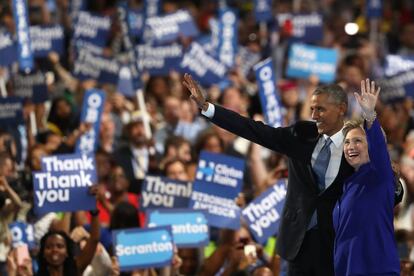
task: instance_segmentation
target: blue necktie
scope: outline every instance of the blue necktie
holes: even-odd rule
[[[331,146],[332,140],[329,138],[327,138],[324,145],[320,151],[315,162],[313,166],[313,169],[317,177],[318,184],[321,191],[323,191],[324,190],[326,186],[325,179],[326,172],[328,167],[331,155],[330,144]]]
[[[326,173],[329,163],[331,155],[330,146],[332,142],[331,138],[327,138],[324,145],[320,151],[317,157],[313,166],[313,169],[317,177],[317,182],[320,190],[322,191],[326,188],[325,181],[325,177]],[[316,209],[312,215],[311,220],[307,228],[307,230],[314,228],[317,224],[317,214]]]

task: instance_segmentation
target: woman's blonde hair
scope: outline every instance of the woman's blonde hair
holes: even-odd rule
[[[354,129],[359,128],[363,130],[365,133],[363,126],[363,120],[361,119],[351,119],[353,120],[346,121],[342,130],[344,137],[346,137],[349,132]]]

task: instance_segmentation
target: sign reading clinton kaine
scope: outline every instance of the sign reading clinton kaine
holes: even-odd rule
[[[2,98],[1,96],[0,101],[0,125],[3,126],[11,126],[16,127],[16,126],[24,123],[23,118],[23,99],[19,97],[10,97]]]
[[[208,153],[203,151],[200,156],[195,180],[193,186],[193,190],[190,201],[189,207],[198,210],[205,210],[209,225],[221,228],[226,228],[235,230],[240,228],[240,208],[236,205],[235,200],[241,190],[245,164],[244,160],[219,154]]]
[[[142,189],[142,193],[141,208],[186,208],[188,205],[189,199],[191,195],[192,190],[192,186],[191,182],[185,182],[171,179],[163,177],[147,175],[144,180]]]
[[[259,94],[261,102],[262,109],[265,116],[265,120],[267,124],[274,127],[278,127],[282,125],[281,103],[279,98],[279,94],[276,88],[276,80],[275,75],[273,71],[273,67],[271,57],[261,62],[254,67],[254,68],[259,89]]]
[[[147,212],[148,227],[167,226],[171,224],[174,243],[179,247],[201,247],[207,245],[209,242],[209,227],[204,212],[186,209],[167,209],[163,210],[155,210]]]
[[[113,238],[115,253],[119,263],[121,271],[129,271],[140,268],[163,267],[170,264],[174,253],[173,249],[174,247],[172,235],[171,231],[171,227],[156,227],[144,229],[138,228],[113,231]]]
[[[309,43],[321,41],[323,37],[323,19],[321,14],[317,13],[301,14],[297,14],[283,13],[276,16],[279,28],[283,26],[288,19],[291,23],[293,28],[290,40],[292,42],[300,42]]]
[[[150,41],[154,43],[159,43],[163,44],[171,42],[177,40],[180,36],[185,37],[194,37],[198,36],[199,32],[194,22],[192,17],[188,11],[180,10],[176,12],[162,16],[158,16],[147,18],[145,24],[144,36],[146,41]]]
[[[75,151],[84,154],[90,154],[94,153],[98,146],[99,138],[101,116],[103,111],[105,100],[105,94],[103,91],[96,89],[91,89],[86,92],[84,96],[82,109],[80,121],[83,122],[89,123],[93,126],[77,140]]]
[[[97,180],[95,166],[95,159],[91,156],[76,154],[69,154],[65,155],[59,155],[43,157],[41,161],[42,165],[42,171],[33,173],[34,195],[34,206],[36,214],[44,214],[50,212],[86,210],[91,210],[96,208],[96,199],[89,192],[90,187],[95,184]]]
[[[27,244],[28,245],[30,249],[34,249],[36,246],[36,244],[34,236],[34,230],[33,225],[24,223],[24,222],[19,221],[15,221],[9,225],[12,241],[12,245],[14,248],[19,246],[23,244]]]
[[[277,234],[280,220],[280,215],[284,205],[286,194],[286,179],[282,179],[255,199],[247,206],[242,211],[242,217],[247,223],[250,231],[258,243],[264,244],[270,236]]]
[[[63,43],[64,36],[64,32],[62,26],[58,25],[49,25],[41,26],[37,25],[35,26],[30,26],[30,31],[31,45],[33,53],[35,57],[47,57],[48,53],[52,51],[56,52],[61,55],[63,54],[64,50],[64,41]]]
[[[203,85],[209,86],[215,84],[219,83],[225,79],[227,71],[227,67],[222,63],[206,52],[200,44],[193,42],[189,48],[189,50],[185,53],[179,68],[180,71],[184,73],[190,73],[198,81]]]
[[[17,61],[17,54],[15,44],[9,32],[0,32],[0,66],[8,66],[12,64],[13,62]]]
[[[324,48],[300,44],[292,44],[289,53],[287,69],[286,75],[290,77],[307,78],[311,75],[315,75],[319,78],[320,82],[327,83],[333,82],[335,80],[336,70],[338,59],[338,52],[334,49]]]

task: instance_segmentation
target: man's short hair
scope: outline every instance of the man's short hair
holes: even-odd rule
[[[347,94],[343,88],[337,84],[330,84],[326,85],[322,85],[317,87],[313,93],[313,95],[327,94],[332,101],[336,104],[340,104],[344,103],[344,104],[348,105],[348,98]]]

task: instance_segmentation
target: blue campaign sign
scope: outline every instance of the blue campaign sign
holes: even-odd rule
[[[247,47],[241,46],[240,48],[239,46],[238,57],[239,57],[241,61],[240,68],[243,75],[243,76],[247,76],[250,72],[250,71],[254,66],[256,64],[261,60],[261,53],[259,52],[255,52],[251,50]]]
[[[414,56],[389,55],[386,56],[385,65],[385,69],[384,67],[385,75],[386,77],[390,77],[412,70],[414,70]]]
[[[116,59],[107,58],[101,55],[95,54],[89,51],[85,50],[79,50],[76,55],[74,66],[72,72],[74,76],[80,80],[94,79],[101,83],[110,83],[116,85],[118,81],[118,77],[120,68],[120,65]]]
[[[44,73],[38,70],[27,73],[22,72],[18,73],[13,76],[14,89],[14,93],[13,95],[18,97],[31,99],[33,103],[42,103],[48,100],[48,89],[46,83],[46,78]]]
[[[279,226],[281,213],[285,202],[287,182],[287,179],[281,179],[277,183],[257,197],[247,206],[242,211],[242,216],[254,238],[259,243],[264,244],[270,236],[277,234]]]
[[[226,74],[228,70],[227,66],[222,63],[206,52],[200,44],[193,42],[187,51],[184,55],[181,63],[179,68],[178,68],[180,72],[185,73],[189,73],[198,81],[203,85],[209,86],[220,82],[226,79]]]
[[[240,225],[240,210],[234,201],[240,192],[242,187],[242,181],[244,173],[245,162],[241,159],[219,154],[215,154],[203,151],[200,156],[196,174],[196,178],[193,185],[193,190],[190,201],[189,207],[198,210],[206,210],[208,220],[210,225],[222,228],[239,229]]]
[[[255,18],[256,22],[268,22],[272,20],[273,19],[272,10],[272,0],[255,0],[254,3],[254,10]]]
[[[178,70],[179,65],[183,57],[183,47],[179,44],[175,43],[170,45],[158,46],[146,44],[142,44],[137,46],[138,55],[139,57],[136,62],[137,62],[138,70],[148,72],[152,76],[156,75],[168,76],[171,70]]]
[[[165,209],[163,210],[152,210],[147,212],[148,227],[169,226],[169,224],[172,228],[173,239],[176,246],[180,248],[189,247],[201,247],[207,245],[209,242],[209,226],[205,215],[203,211],[198,211],[186,209]]]
[[[327,83],[333,82],[335,79],[338,60],[338,51],[334,49],[317,47],[301,44],[292,44],[289,53],[287,69],[286,73],[288,77],[307,78],[311,75],[315,75],[319,77],[320,82]]]
[[[282,125],[282,121],[283,119],[281,110],[282,106],[280,99],[279,94],[276,87],[276,79],[275,75],[273,71],[272,59],[269,58],[257,64],[254,68],[259,89],[259,93],[262,109],[265,116],[265,120],[267,124],[274,127],[278,127]]]
[[[293,28],[290,40],[291,42],[295,42],[312,43],[321,41],[323,38],[323,18],[321,14],[317,13],[301,14],[296,14],[284,13],[282,14],[278,14],[276,17],[279,27],[284,25],[287,20],[291,21]]]
[[[74,25],[74,32],[73,36],[75,40],[85,41],[93,44],[97,46],[102,47],[106,46],[109,35],[111,23],[111,18],[108,16],[103,16],[95,15],[91,13],[84,11],[80,11]]]
[[[12,247],[15,248],[23,244],[27,244],[30,250],[36,247],[36,244],[34,236],[34,230],[33,225],[29,224],[20,221],[16,221],[10,224],[9,225],[9,229],[11,233],[12,243]]]
[[[29,72],[34,68],[33,54],[31,49],[31,45],[29,31],[29,26],[27,5],[25,0],[13,0],[12,2],[14,19],[16,24],[17,42],[17,47],[19,67],[20,71]]]
[[[125,96],[131,98],[135,96],[135,90],[133,84],[131,71],[130,67],[126,66],[122,66],[119,72],[119,76],[117,86],[117,92],[119,92]]]
[[[367,18],[381,18],[383,13],[383,0],[367,0],[366,3],[366,14]]]
[[[218,52],[218,57],[221,62],[226,65],[230,67],[234,65],[237,51],[238,41],[238,18],[235,10],[231,9],[221,9],[219,12],[219,21]]]
[[[189,199],[191,195],[192,189],[192,183],[170,179],[169,178],[149,175],[147,175],[144,180],[142,189],[141,208],[145,209],[148,208],[155,208],[153,209],[162,208],[184,208],[188,206]]]
[[[34,57],[47,57],[48,53],[52,51],[56,52],[61,55],[64,53],[64,34],[63,27],[59,25],[38,25],[34,26],[30,26],[30,31],[31,45]]]
[[[155,267],[154,268],[167,266],[171,263],[174,252],[174,245],[171,231],[171,227],[167,227],[159,227],[143,229],[138,228],[113,231],[113,238],[115,253],[119,263],[121,271],[130,271],[135,269]]]
[[[159,16],[147,18],[145,22],[144,37],[146,41],[151,41],[154,43],[165,44],[176,40],[180,37],[194,37],[198,36],[199,32],[196,26],[192,17],[188,11],[183,10],[179,10],[179,11],[169,14],[163,16]]]
[[[75,151],[80,153],[89,154],[94,153],[98,146],[99,141],[99,137],[101,116],[102,115],[105,102],[105,94],[102,90],[96,89],[91,89],[86,92],[84,96],[82,109],[80,118],[81,122],[89,123],[92,125],[91,129],[82,135],[78,140],[76,144]]]
[[[381,91],[380,95],[381,99],[385,102],[392,102],[396,101],[401,100],[408,96],[414,99],[414,69],[409,70],[387,78],[380,81],[379,85],[381,86]]]
[[[149,18],[152,17],[157,16],[160,14],[161,6],[161,0],[145,0],[144,3],[144,13],[145,18]]]
[[[0,66],[5,67],[10,66],[13,62],[17,61],[17,54],[15,44],[10,33],[6,32],[0,32]]]
[[[83,0],[73,0],[69,1],[69,7],[70,17],[73,19],[71,20],[76,20],[80,11],[85,10],[86,8],[87,1]]]
[[[18,126],[16,125],[24,124],[23,115],[23,99],[19,97],[10,97],[2,98],[1,96],[0,101],[0,125],[3,126]]]
[[[134,38],[135,39],[139,39],[141,36],[143,32],[144,26],[144,16],[145,16],[142,10],[138,10],[130,9],[129,11],[128,9],[127,21],[128,23],[130,36]]]
[[[43,157],[41,160],[42,166],[42,171],[37,172],[33,172],[34,198],[34,207],[36,214],[44,214],[50,212],[89,210],[96,209],[96,199],[89,192],[90,187],[96,183],[97,179],[95,161],[93,155],[70,154],[59,155]]]

